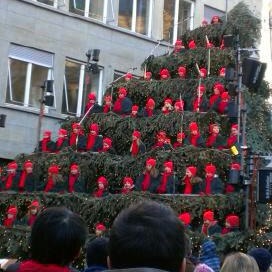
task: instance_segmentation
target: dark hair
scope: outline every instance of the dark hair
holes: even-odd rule
[[[86,259],[88,267],[90,266],[97,265],[104,266],[106,269],[107,267],[107,263],[108,249],[107,251],[108,243],[108,238],[99,238],[101,237],[97,238],[88,242],[86,246]]]
[[[63,266],[67,265],[72,262],[77,255],[84,244],[87,236],[87,228],[84,221],[80,216],[65,208],[55,208],[48,208],[41,213],[37,218],[32,228],[30,240],[31,256],[33,260],[43,264],[57,264]]]
[[[170,207],[154,202],[143,202],[122,211],[117,217],[114,222],[110,233],[109,248],[109,255],[112,268],[124,268],[147,267],[156,268],[171,271],[179,271],[181,267],[185,254],[186,243],[183,225]]]

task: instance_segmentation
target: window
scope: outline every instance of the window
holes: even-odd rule
[[[72,115],[80,116],[84,111],[85,106],[87,99],[88,94],[91,92],[95,92],[97,95],[98,101],[101,101],[102,97],[102,79],[103,71],[100,67],[99,73],[95,74],[86,71],[84,63],[78,62],[71,60],[66,60],[65,66],[65,70],[63,92],[62,109],[62,113]]]
[[[214,15],[219,15],[217,16],[221,17],[225,15],[225,12],[222,11],[215,8],[211,7],[207,5],[204,5],[204,18],[209,22],[211,22],[211,20]]]
[[[170,0],[164,1],[163,20],[163,39],[172,43],[176,41],[177,37],[181,36],[185,31],[189,29],[193,29],[194,2],[187,0]]]
[[[8,76],[7,89],[6,102],[27,107],[39,108],[42,91],[41,87],[46,79],[53,79],[53,54],[35,49],[27,47],[11,44],[9,53],[8,70]]]
[[[106,23],[107,11],[107,4],[108,0],[70,0],[69,11],[83,16],[88,17],[102,21]]]
[[[150,0],[119,0],[118,24],[118,26],[138,33],[150,36],[151,34],[151,21],[152,13],[151,15],[152,7],[152,1]]]
[[[36,1],[42,3],[53,6],[54,4],[54,0],[38,0]]]

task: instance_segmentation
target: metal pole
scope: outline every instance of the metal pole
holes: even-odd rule
[[[226,0],[225,7],[225,13],[226,23],[228,20],[228,0]]]
[[[40,107],[40,111],[38,120],[37,131],[36,150],[38,151],[39,147],[40,138],[42,123],[42,121],[44,113],[44,99],[45,85],[43,86],[41,86],[42,92],[41,91]]]

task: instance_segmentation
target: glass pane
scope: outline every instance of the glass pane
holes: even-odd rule
[[[54,2],[54,0],[36,0],[39,2],[49,5],[53,6]]]
[[[180,37],[185,31],[190,29],[190,25],[191,17],[190,19],[191,13],[191,3],[186,2],[182,0],[180,0],[179,7],[178,27],[178,29],[177,37]]]
[[[147,34],[148,30],[148,26],[149,10],[149,0],[137,0],[137,8],[136,27],[136,32],[143,34]]]
[[[65,66],[65,71],[66,83],[67,91],[65,95],[65,84],[64,86],[62,104],[62,113],[72,114],[76,114],[77,110],[77,105],[79,89],[80,72],[81,64],[69,61],[66,61]],[[66,99],[68,100],[68,104],[67,105]]]
[[[123,27],[121,28],[131,29],[132,25],[132,16],[133,4],[133,0],[119,0],[119,7],[118,22],[118,26]]]
[[[104,0],[90,0],[89,15],[89,17],[99,20],[103,21],[103,14]]]
[[[69,3],[69,10],[70,12],[78,14],[84,16],[85,6],[85,1],[87,0],[70,0]]]
[[[173,36],[173,28],[174,20],[175,4],[175,0],[166,0],[168,1],[164,1],[163,21],[163,37],[165,41],[171,41]]]
[[[45,67],[40,66],[33,64],[32,66],[31,83],[30,88],[29,107],[32,107],[39,108],[40,106],[41,93],[42,91],[41,86],[45,85],[44,84],[44,81],[47,80],[48,72],[49,69]]]
[[[25,87],[26,79],[27,67],[27,63],[25,62],[13,59],[9,59],[10,63],[10,78],[8,78],[7,94],[6,99],[7,102],[16,104],[21,105],[22,105],[24,101]],[[12,89],[12,97],[10,97],[10,92]],[[11,85],[10,87],[10,83],[11,81]]]

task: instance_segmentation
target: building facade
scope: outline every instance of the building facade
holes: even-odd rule
[[[100,104],[104,91],[111,82],[129,71],[138,76],[144,76],[139,66],[150,54],[159,55],[171,51],[171,44],[185,31],[199,26],[204,18],[209,21],[214,14],[222,15],[240,1],[220,0],[216,1],[170,0],[0,0],[0,85],[1,89],[0,104],[0,115],[6,115],[5,127],[0,129],[0,158],[12,159],[19,153],[31,153],[35,148],[39,134],[38,126],[40,101],[43,83],[47,80],[54,80],[53,92],[54,102],[52,106],[45,108],[41,131],[47,129],[52,130],[54,139],[60,125],[60,121],[70,116],[82,117],[87,95],[91,91],[96,92]],[[90,69],[86,69],[86,52],[90,52]],[[95,48],[100,50],[99,60],[93,54]],[[261,1],[255,1],[257,9]]]

